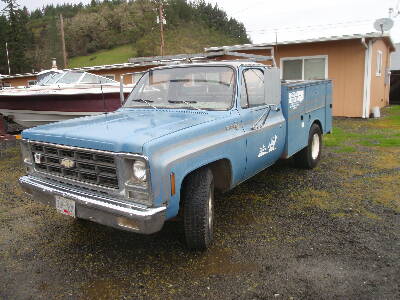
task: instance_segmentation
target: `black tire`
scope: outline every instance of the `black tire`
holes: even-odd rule
[[[0,128],[0,133],[8,133],[8,127],[9,129],[8,122],[5,117],[1,114],[0,115],[0,123],[1,121]],[[3,131],[5,132],[2,132]]]
[[[212,171],[207,168],[202,168],[188,175],[184,183],[182,199],[183,201],[183,210],[184,229],[187,247],[193,250],[205,250],[211,243],[213,238],[214,208],[214,184]]]
[[[320,127],[314,123],[311,127],[309,133],[308,141],[308,145],[294,156],[295,162],[297,167],[308,169],[312,169],[316,167],[319,161],[321,156],[322,144],[322,133]],[[315,146],[314,151],[313,148],[314,144],[316,143],[315,138],[318,138],[318,147]],[[316,149],[318,149],[318,153],[316,155]]]

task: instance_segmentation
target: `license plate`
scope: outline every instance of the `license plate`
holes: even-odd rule
[[[57,196],[55,197],[56,201],[56,206],[57,210],[63,214],[73,217],[75,217],[75,201],[59,196]]]

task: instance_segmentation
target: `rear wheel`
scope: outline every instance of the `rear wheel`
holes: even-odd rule
[[[206,167],[195,171],[187,176],[189,177],[185,180],[183,193],[184,217],[184,229],[187,246],[191,249],[196,250],[204,250],[211,244],[213,236],[214,210],[214,183],[212,171]]]
[[[310,129],[308,140],[308,145],[294,156],[295,160],[297,166],[302,168],[311,169],[316,167],[320,159],[322,146],[322,133],[320,127],[314,123]]]

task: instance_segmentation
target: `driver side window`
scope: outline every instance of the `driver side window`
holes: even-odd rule
[[[247,69],[243,71],[242,79],[241,102],[241,107],[244,108],[255,107],[265,105],[265,97],[264,78],[264,74],[262,70],[258,69]]]

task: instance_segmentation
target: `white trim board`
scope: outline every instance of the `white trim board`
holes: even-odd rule
[[[372,67],[372,40],[370,40],[367,45],[367,47],[365,50],[365,54],[364,75],[364,79],[363,98],[363,105],[362,118],[369,118],[370,108],[371,79]]]

